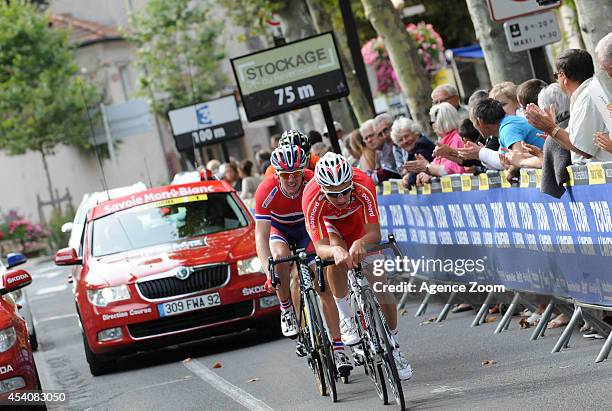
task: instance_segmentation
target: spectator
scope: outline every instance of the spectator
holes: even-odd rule
[[[219,175],[218,174],[221,163],[217,160],[216,159],[212,159],[207,162],[206,167],[207,170],[211,171],[211,173],[215,176]]]
[[[441,103],[446,102],[450,103],[458,112],[461,119],[468,118],[469,114],[467,107],[461,104],[460,96],[457,90],[453,85],[448,84],[444,84],[436,87],[432,92],[431,97],[432,101],[432,105],[436,105]]]
[[[419,125],[412,120],[405,117],[400,117],[394,121],[391,130],[391,136],[394,143],[394,154],[399,174],[403,175],[403,182],[406,188],[416,184],[417,172],[410,172],[403,167],[409,162],[415,161],[418,155],[423,157],[429,162],[433,161],[433,152],[435,145],[423,134]]]
[[[438,143],[455,148],[463,148],[463,143],[457,131],[461,121],[461,118],[457,110],[450,104],[444,103],[434,105],[430,110],[430,115],[434,130],[441,139]],[[443,176],[449,174],[460,174],[464,172],[464,168],[455,162],[441,157],[436,157],[431,163],[421,155],[416,155],[416,160],[408,163],[405,167],[408,171],[418,173],[416,180],[416,185],[422,185],[430,181],[432,176]]]
[[[483,89],[480,89],[473,92],[468,101],[468,111],[472,109],[475,105],[478,102],[489,97],[489,92]]]
[[[375,167],[375,151],[370,148],[366,146],[363,138],[359,129],[355,129],[351,134],[349,139],[351,150],[355,154],[358,161],[357,167],[363,171],[367,172],[371,172]]]
[[[313,155],[319,158],[321,158],[326,152],[330,151],[330,147],[326,144],[323,142],[319,142],[317,143],[311,147],[310,151],[311,155]]]
[[[258,176],[253,176],[252,173],[253,162],[247,159],[240,162],[239,171],[239,176],[242,181],[242,189],[239,196],[243,199],[249,199],[254,198],[254,195],[258,186],[261,182],[261,178]]]
[[[464,119],[461,123],[458,129],[458,132],[461,137],[465,145],[468,141],[472,143],[479,144],[484,144],[485,140],[477,129],[473,125],[470,119]]]
[[[255,157],[257,165],[258,170],[260,175],[263,175],[268,167],[270,166],[270,157],[271,155],[269,151],[265,150],[261,150],[256,153]]]
[[[376,166],[374,171],[371,176],[376,185],[392,178],[402,178],[398,172],[398,168],[395,161],[394,152],[394,145],[390,133],[391,128],[393,121],[392,117],[388,114],[384,113],[377,116],[374,120],[374,135],[373,139],[375,142],[374,146],[376,151]]]
[[[587,51],[576,49],[570,49],[560,54],[555,63],[556,68],[555,77],[564,93],[571,96],[569,125],[565,131],[556,123],[555,113],[551,109],[543,110],[532,103],[526,107],[526,115],[530,124],[541,129],[549,136],[555,139],[563,147],[571,152],[572,163],[583,163],[589,161],[612,161],[612,154],[602,149],[595,144],[594,138],[597,132],[605,132],[606,126],[602,117],[589,91],[589,86],[593,80],[594,68],[592,59]]]
[[[489,97],[498,101],[501,103],[504,110],[508,115],[521,115],[516,113],[519,108],[519,104],[517,98],[517,86],[512,82],[507,81],[494,85],[489,94]]]
[[[239,176],[237,166],[233,163],[223,163],[219,169],[219,177],[227,182],[238,192],[242,191],[242,181]]]
[[[546,82],[538,79],[530,79],[520,84],[517,88],[516,95],[517,93],[517,100],[519,104],[521,109],[524,109],[529,103],[538,104],[538,96],[543,89],[547,87]]]
[[[344,136],[344,134],[343,127],[341,123],[337,121],[333,121],[334,128],[339,142],[343,140]],[[323,137],[329,138],[329,135],[327,126],[325,126],[323,133]]]
[[[307,135],[308,137],[308,143],[310,147],[314,146],[316,143],[323,142],[323,137],[319,132],[315,130],[310,130]]]
[[[341,144],[342,145],[342,149],[348,153],[347,159],[351,165],[351,166],[356,167],[358,166],[359,162],[360,153],[357,152],[352,149],[351,145],[351,141],[350,137],[343,139],[343,140]]]
[[[612,81],[612,33],[609,33],[599,41],[596,48],[597,61],[602,70],[607,74],[608,78],[607,80],[608,84]],[[594,143],[598,148],[612,154],[612,139],[610,133],[611,129],[610,124],[611,121],[609,116],[606,123],[608,133],[598,132],[596,134]],[[609,95],[606,95],[606,108],[609,107],[610,103]],[[600,107],[600,113],[603,111]],[[609,87],[607,92],[610,92]],[[605,116],[603,121],[606,121]]]
[[[536,146],[541,149],[543,145],[543,140],[538,136],[539,130],[532,126],[524,119],[520,117],[507,114],[504,110],[502,104],[498,101],[490,98],[481,101],[474,106],[473,115],[473,124],[479,130],[482,135],[491,135],[498,136],[499,142],[501,147],[518,151],[523,151],[519,142],[524,142]]]
[[[270,137],[270,143],[271,151],[275,150],[278,147],[281,136],[280,134],[275,134]]]
[[[369,119],[362,124],[359,129],[361,135],[366,146],[374,152],[376,152],[377,141],[376,136],[374,129],[374,119]]]

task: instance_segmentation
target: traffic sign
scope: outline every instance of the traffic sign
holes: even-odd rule
[[[337,50],[333,34],[329,32],[291,43],[231,59],[234,75],[242,97],[242,102],[249,121],[253,121],[299,108],[343,97],[348,95],[348,89]]]
[[[491,17],[495,22],[501,22],[506,20],[541,12],[561,6],[561,0],[487,0]]]
[[[231,139],[244,136],[242,125],[235,96],[231,95],[168,111],[168,115],[178,151],[182,151],[193,148],[217,143]]]
[[[556,42],[561,40],[561,34],[555,14],[552,10],[547,12],[535,14],[507,21],[503,24],[508,46],[510,51],[514,52],[518,52],[532,49]]]

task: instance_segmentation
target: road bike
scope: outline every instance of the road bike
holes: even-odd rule
[[[380,306],[362,270],[361,263],[357,267],[348,271],[349,287],[349,299],[354,309],[356,322],[361,339],[360,343],[353,347],[356,365],[363,365],[366,373],[375,386],[377,393],[385,405],[389,402],[388,387],[396,403],[400,406],[401,410],[405,410],[405,401],[402,387],[393,355],[395,347],[395,342]],[[389,242],[378,245],[366,247],[367,252],[373,252],[392,249],[397,256],[402,256],[393,235],[389,235]],[[315,257],[317,275],[321,276],[324,267],[335,264],[334,260],[323,260]]]
[[[275,259],[269,256],[268,265],[272,284],[275,288],[280,281],[273,268],[278,264],[290,262],[296,262],[300,292],[299,317],[301,326],[298,335],[299,341],[305,349],[308,365],[314,374],[318,390],[322,396],[330,395],[332,402],[337,402],[337,396],[336,383],[339,377],[334,359],[332,346],[321,313],[317,294],[314,287],[311,271],[308,266],[307,261],[316,255],[306,253],[304,249],[299,249],[291,256]],[[325,279],[321,274],[318,278],[320,290],[325,291]],[[348,380],[348,375],[341,377]]]

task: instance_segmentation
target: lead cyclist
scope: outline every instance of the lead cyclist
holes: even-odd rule
[[[271,256],[276,259],[291,255],[291,246],[297,249],[304,248],[308,251],[314,251],[304,223],[304,216],[301,206],[304,187],[313,177],[313,172],[305,168],[309,160],[308,156],[298,145],[282,144],[271,154],[271,165],[275,168],[275,173],[266,177],[256,191],[255,200],[256,205],[255,212],[256,226],[255,230],[257,255],[263,263]],[[296,338],[298,331],[298,323],[290,288],[291,267],[290,263],[280,264],[275,268],[281,283],[276,288],[272,287],[270,275],[267,264],[263,264],[267,276],[266,287],[269,291],[275,291],[281,305],[281,329],[284,336]],[[347,376],[353,367],[340,337],[338,312],[329,288],[321,293],[315,280],[315,288],[319,295],[328,328],[333,341],[334,360],[340,376]],[[306,137],[298,130],[289,130],[283,133],[283,137]],[[299,299],[299,289],[296,285],[293,289],[293,301],[297,303]],[[295,350],[298,356],[306,355],[299,341]],[[293,280],[297,285],[297,275]]]
[[[334,259],[335,265],[328,268],[328,281],[339,311],[341,338],[346,345],[357,345],[360,340],[353,309],[348,300],[348,270],[363,262],[367,255],[365,246],[380,244],[381,236],[375,186],[371,178],[359,169],[355,168],[340,154],[328,152],[318,162],[315,169],[315,178],[310,181],[304,190],[302,205],[308,232],[314,244],[317,255],[324,259]],[[398,333],[396,303],[392,293],[385,291],[375,293],[390,329],[395,347],[393,354],[400,379],[407,380],[412,377],[412,368],[401,352],[397,340]],[[373,277],[371,270],[365,269],[364,273],[371,285],[375,280],[386,284],[386,276]]]

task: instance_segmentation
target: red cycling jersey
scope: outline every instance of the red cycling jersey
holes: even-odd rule
[[[353,183],[354,187],[349,204],[344,208],[340,209],[334,206],[326,197],[321,190],[315,179],[311,180],[304,190],[302,201],[302,207],[306,221],[306,228],[314,244],[323,239],[329,238],[328,233],[333,233],[344,239],[349,248],[355,240],[361,238],[365,233],[364,224],[379,223],[379,214],[377,205],[375,185],[371,178],[361,170],[353,167]]]
[[[302,203],[303,189],[296,198],[291,199],[282,193],[280,186],[279,178],[275,173],[266,177],[258,187],[255,194],[255,219],[260,220],[271,221],[273,225],[279,224],[286,225],[293,225],[299,223],[303,224],[304,216],[301,205]],[[314,174],[312,171],[306,169],[304,172],[304,185],[314,178]]]

